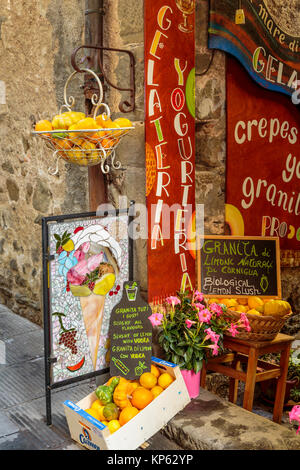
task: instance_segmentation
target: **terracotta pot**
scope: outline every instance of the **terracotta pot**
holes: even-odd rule
[[[275,399],[276,387],[277,379],[272,379],[260,382],[263,398],[272,403],[274,403]],[[284,404],[285,404],[291,399],[290,394],[291,390],[297,386],[299,382],[299,378],[295,378],[295,379],[286,381],[286,388],[285,393]]]

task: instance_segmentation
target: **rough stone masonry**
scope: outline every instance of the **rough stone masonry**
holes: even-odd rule
[[[70,60],[73,49],[84,43],[85,12],[86,4],[85,0],[30,0],[0,0],[0,257],[0,301],[19,314],[41,325],[41,217],[46,216],[88,211],[88,169],[60,162],[58,176],[49,176],[48,167],[54,165],[51,152],[36,138],[31,136],[32,122],[55,115],[63,103],[63,87],[72,70]],[[196,202],[205,204],[205,233],[218,235],[224,233],[225,178],[226,168],[226,127],[225,54],[207,49],[208,0],[196,0]],[[104,46],[133,51],[136,62],[136,110],[126,116],[134,122],[135,130],[119,144],[117,156],[122,163],[122,170],[109,174],[106,179],[109,200],[117,207],[119,195],[145,204],[144,106],[144,47],[143,2],[139,0],[105,0]],[[267,4],[274,17],[282,20],[281,28],[292,28],[294,34],[299,34],[299,6],[296,0],[284,4],[278,0],[268,0]],[[125,55],[105,54],[105,69],[111,81],[126,88],[129,84],[128,64]],[[282,288],[285,298],[291,302],[295,311],[300,312],[299,268],[282,269]],[[141,283],[142,293],[147,291],[146,239],[135,242],[135,276]],[[118,106],[127,95],[109,88],[104,96],[114,118],[121,115]],[[299,331],[299,314],[293,318],[288,333]],[[83,110],[82,93],[77,99],[76,110]]]

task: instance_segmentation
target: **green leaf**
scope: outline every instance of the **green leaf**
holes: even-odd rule
[[[193,353],[193,349],[190,345],[184,355],[184,358],[187,363],[188,362],[191,360]]]
[[[173,354],[172,357],[172,362],[177,365],[178,365],[179,359],[179,357],[175,354]]]
[[[200,361],[193,361],[193,367],[194,371],[196,374],[201,371],[202,367],[203,360],[202,362],[202,360]]]
[[[58,241],[61,241],[61,239],[59,235],[58,234],[54,234],[54,238]]]

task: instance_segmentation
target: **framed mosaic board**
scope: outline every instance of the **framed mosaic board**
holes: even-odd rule
[[[109,329],[111,312],[123,296],[123,284],[133,277],[133,243],[129,233],[133,215],[133,201],[128,209],[106,212],[102,214],[90,213],[66,215],[43,218],[43,273],[45,357],[47,422],[51,425],[51,400],[50,393],[52,389],[109,372]]]

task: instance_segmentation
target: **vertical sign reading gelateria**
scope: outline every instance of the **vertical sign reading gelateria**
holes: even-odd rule
[[[195,0],[146,0],[144,4],[145,16],[145,119],[146,189],[148,216],[148,294],[150,303],[180,290],[195,285],[195,250],[190,242],[193,238],[195,199],[195,39],[194,31]]]

